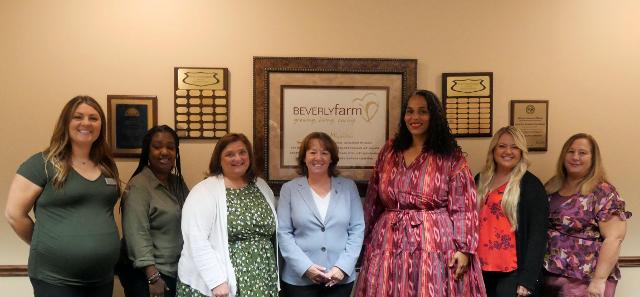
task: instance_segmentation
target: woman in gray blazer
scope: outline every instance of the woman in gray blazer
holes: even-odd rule
[[[312,132],[302,141],[297,159],[300,176],[284,184],[281,190],[277,211],[278,217],[278,225],[277,234],[281,253],[285,261],[281,276],[285,296],[349,296],[355,279],[355,265],[363,243],[364,224],[362,204],[355,184],[352,180],[337,176],[338,150],[337,146],[330,136],[321,132]]]

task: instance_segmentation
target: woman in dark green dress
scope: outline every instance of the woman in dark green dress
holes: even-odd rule
[[[276,232],[275,201],[272,191],[263,180],[255,176],[251,144],[243,134],[228,134],[219,140],[214,150],[209,167],[209,177],[195,186],[190,193],[183,208],[182,225],[184,245],[178,267],[178,296],[253,297],[276,297],[278,293],[278,278],[276,258],[275,230]]]
[[[104,113],[99,104],[90,96],[76,96],[64,106],[53,132],[49,147],[42,152],[34,154],[21,165],[11,184],[5,213],[10,224],[20,238],[30,245],[28,270],[35,297],[111,297],[113,288],[113,268],[119,256],[119,237],[113,214],[113,208],[119,196],[119,185],[118,172],[106,139],[106,127]],[[36,218],[35,223],[28,213],[33,209]]]

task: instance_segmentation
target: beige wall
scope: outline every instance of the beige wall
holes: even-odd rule
[[[0,148],[0,193],[5,193],[17,167],[25,158],[46,146],[55,120],[63,104],[76,94],[90,94],[106,106],[106,94],[158,95],[159,122],[173,125],[173,66],[227,67],[230,71],[231,130],[252,135],[252,56],[384,57],[383,58],[418,58],[418,86],[440,92],[441,72],[490,71],[494,72],[494,126],[507,125],[509,99],[546,99],[550,101],[549,152],[532,154],[534,173],[544,180],[550,178],[561,145],[568,136],[579,131],[591,133],[600,141],[609,175],[633,211],[639,209],[638,168],[637,148],[640,143],[638,130],[632,124],[640,109],[637,86],[640,82],[640,2],[628,0],[606,2],[593,0],[495,1],[352,1],[336,0],[314,1],[275,0],[271,1],[116,1],[0,1],[0,115],[3,144]],[[214,143],[210,141],[184,141],[182,147],[184,173],[190,186],[200,180]],[[0,224],[0,264],[25,264],[29,248],[18,240],[4,220]],[[460,139],[474,172],[480,169],[489,139]],[[630,224],[622,255],[640,255],[640,224],[635,217]],[[14,292],[13,296],[28,296],[30,291],[27,279],[0,279],[0,292]],[[640,287],[629,277],[622,281],[618,296],[632,296]],[[133,171],[134,161],[119,159],[118,164],[125,179]],[[627,268],[628,276],[638,275],[638,271]],[[0,195],[0,207],[4,208],[6,196]]]

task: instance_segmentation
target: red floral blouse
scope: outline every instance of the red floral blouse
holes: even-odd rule
[[[511,272],[517,270],[516,239],[515,232],[512,230],[510,222],[504,214],[501,206],[501,202],[507,183],[488,193],[485,203],[481,208],[479,216],[480,221],[479,244],[477,250],[483,272],[484,271]]]

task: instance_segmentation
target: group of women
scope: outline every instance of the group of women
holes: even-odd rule
[[[49,147],[21,164],[11,185],[5,215],[19,237],[30,244],[29,275],[36,296],[112,296],[114,269],[128,296],[204,296],[368,296],[613,296],[620,273],[616,262],[626,231],[626,220],[631,216],[617,191],[606,179],[598,145],[591,135],[577,134],[568,139],[561,151],[554,177],[544,185],[528,169],[529,163],[526,140],[520,129],[510,126],[499,129],[490,142],[485,167],[473,178],[463,153],[451,133],[438,98],[430,91],[418,90],[404,102],[398,133],[380,151],[369,183],[363,207],[354,181],[338,176],[339,149],[328,134],[314,131],[302,140],[297,158],[298,177],[282,185],[278,201],[265,181],[257,176],[251,144],[244,134],[229,133],[216,143],[206,177],[189,191],[182,177],[178,136],[166,125],[154,127],[144,136],[139,165],[123,189],[106,140],[104,114],[97,101],[87,96],[77,96],[66,104],[55,127]],[[121,196],[123,238],[120,242],[112,209]],[[357,260],[361,261],[360,273],[356,273]],[[28,215],[33,208],[36,222]]]

